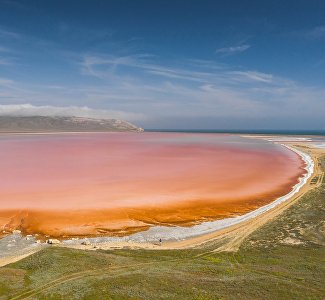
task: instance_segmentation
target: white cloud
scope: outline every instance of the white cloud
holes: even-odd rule
[[[13,38],[17,39],[21,37],[20,34],[19,34],[15,32],[6,30],[2,28],[0,28],[0,36],[5,37]]]
[[[174,124],[178,124],[182,118],[188,120],[186,126],[191,127],[191,119],[201,120],[203,126],[208,118],[215,120],[217,125],[218,120],[233,120],[235,126],[237,121],[246,118],[260,120],[256,123],[263,124],[263,118],[269,118],[270,126],[275,123],[275,119],[280,117],[289,122],[294,119],[319,120],[318,128],[323,124],[322,117],[325,113],[325,89],[315,90],[278,76],[253,70],[247,70],[219,64],[213,61],[178,61],[168,66],[159,64],[156,60],[149,57],[139,56],[103,56],[89,55],[87,56],[75,56],[79,72],[76,76],[80,76],[80,67],[83,73],[95,78],[87,78],[81,77],[80,83],[66,83],[58,81],[50,84],[28,84],[4,78],[0,79],[0,114],[45,115],[71,115],[102,118],[118,118],[133,122],[143,127],[160,127],[159,120],[175,120]],[[99,107],[103,109],[97,110],[90,107]],[[14,104],[10,103],[30,103],[28,104]],[[162,126],[169,123],[165,121]]]
[[[0,52],[9,52],[10,50],[10,49],[6,47],[0,46]]]
[[[229,55],[243,52],[249,49],[251,46],[247,44],[242,45],[229,47],[227,47],[221,48],[216,50],[216,53],[219,54]]]
[[[10,60],[5,58],[0,58],[0,65],[11,65],[12,64]]]
[[[88,75],[103,79],[112,79],[112,76],[117,76],[116,73],[119,68],[131,68],[136,69],[142,72],[152,74],[161,77],[194,81],[202,82],[204,78],[212,74],[208,72],[201,72],[190,70],[182,69],[174,67],[167,67],[152,63],[152,62],[147,60],[147,58],[152,56],[144,55],[136,55],[134,56],[120,56],[122,57],[114,56],[99,57],[97,56],[83,56],[81,64],[82,68],[81,71],[83,75]]]
[[[2,78],[0,78],[0,86],[3,86],[7,87],[12,85],[13,83],[14,85],[14,81],[10,79]]]
[[[33,116],[37,115],[42,116],[72,116],[93,118],[114,119],[121,119],[129,121],[136,121],[144,119],[144,115],[130,112],[118,111],[114,110],[94,109],[85,106],[81,107],[75,106],[58,107],[49,105],[37,106],[30,104],[17,104],[1,105],[0,103],[0,115],[23,116]]]
[[[305,32],[305,36],[308,38],[317,39],[325,37],[325,26],[318,26],[310,30]]]
[[[233,71],[229,72],[230,75],[234,75],[233,78],[234,79],[240,81],[252,81],[266,83],[271,83],[273,79],[273,75],[255,71]]]

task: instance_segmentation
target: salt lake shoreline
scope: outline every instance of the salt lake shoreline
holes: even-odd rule
[[[304,176],[299,178],[299,182],[295,185],[289,193],[280,197],[268,204],[248,213],[239,216],[201,223],[190,227],[170,226],[154,226],[149,228],[148,230],[121,237],[95,237],[75,239],[67,239],[62,242],[64,245],[71,246],[82,243],[96,245],[104,244],[127,243],[133,242],[146,244],[155,243],[160,240],[164,242],[176,241],[180,241],[206,235],[207,234],[221,230],[232,226],[255,217],[269,210],[293,197],[307,182],[312,175],[314,170],[314,164],[313,160],[309,155],[290,146],[284,144],[280,144],[284,147],[298,154],[306,164],[305,169],[307,172]]]
[[[0,266],[2,266],[17,261],[34,253],[48,246],[55,246],[82,249],[88,250],[130,248],[136,249],[140,248],[147,249],[181,249],[194,247],[208,241],[233,235],[242,239],[257,228],[275,217],[298,199],[303,194],[311,189],[310,185],[306,184],[314,172],[315,164],[313,158],[309,154],[296,149],[289,145],[280,143],[281,145],[298,154],[305,163],[306,174],[300,178],[299,183],[294,186],[291,192],[262,207],[238,217],[223,219],[210,222],[206,222],[190,227],[181,227],[177,226],[173,227],[161,226],[152,227],[148,230],[123,237],[95,237],[75,239],[67,239],[56,245],[50,245],[46,243],[36,243],[36,239],[34,236],[24,237],[17,232],[6,237],[7,240],[14,238],[19,242],[24,241],[24,246],[14,253],[1,253],[1,242],[5,242],[4,239],[0,239]],[[162,243],[158,242],[161,238]]]

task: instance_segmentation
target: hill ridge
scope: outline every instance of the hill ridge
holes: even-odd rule
[[[143,129],[123,120],[117,119],[99,119],[87,117],[69,116],[0,116],[0,133],[18,133],[47,132],[142,132]]]

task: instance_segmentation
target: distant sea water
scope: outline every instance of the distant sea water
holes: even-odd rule
[[[214,134],[228,134],[251,135],[259,135],[272,136],[282,136],[282,139],[287,136],[295,137],[300,140],[302,139],[309,144],[317,148],[325,148],[325,130],[252,130],[233,130],[219,129],[221,130],[215,129],[177,129],[145,129],[146,132],[154,132],[177,133],[191,133]],[[276,139],[272,141],[277,141]]]
[[[313,136],[324,136],[325,138],[325,130],[256,130],[252,129],[248,130],[235,129],[231,130],[221,129],[145,129],[146,132],[170,132],[193,133],[219,133],[242,134],[249,134],[282,135],[292,135]]]

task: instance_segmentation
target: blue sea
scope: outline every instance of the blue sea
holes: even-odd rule
[[[324,136],[325,138],[325,130],[222,130],[214,129],[216,130],[188,129],[145,129],[145,131],[150,132],[173,132],[196,133],[219,133],[242,134],[252,134],[275,135],[286,135],[317,136]]]

